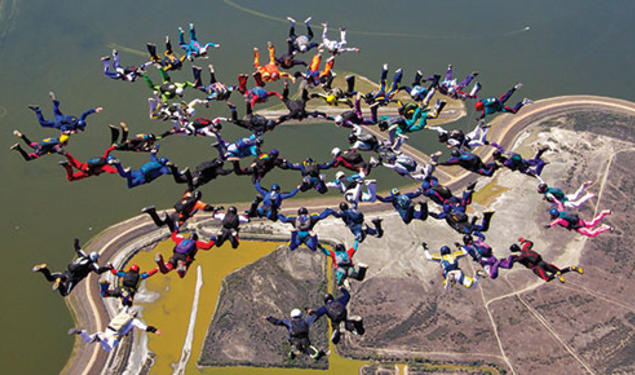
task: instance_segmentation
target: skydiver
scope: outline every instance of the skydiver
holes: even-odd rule
[[[133,82],[145,73],[145,68],[153,62],[149,61],[137,66],[128,66],[124,68],[120,66],[119,55],[117,49],[112,49],[112,70],[110,70],[111,57],[107,56],[100,58],[104,65],[104,74],[111,79],[127,81],[128,82]]]
[[[399,87],[403,74],[403,70],[400,68],[395,71],[393,78],[392,83],[390,87],[387,92],[387,84],[388,64],[384,64],[382,68],[380,80],[380,86],[378,90],[374,90],[366,94],[364,98],[367,104],[379,103],[379,105],[387,105],[393,98],[397,94]]]
[[[498,269],[500,268],[511,269],[515,260],[511,256],[507,258],[501,259],[496,258],[493,254],[491,246],[484,242],[484,236],[481,234],[477,234],[477,240],[473,239],[471,235],[463,235],[463,245],[456,243],[454,244],[458,247],[463,247],[473,259],[476,262],[480,264],[491,279],[496,279],[498,275]]]
[[[320,71],[320,64],[322,59],[322,55],[318,52],[312,59],[305,73],[300,72],[296,72],[294,76],[297,77],[302,77],[305,81],[308,87],[316,87],[322,84],[327,83],[331,79],[333,74],[332,71],[335,62],[334,55],[328,58],[322,71]]]
[[[432,126],[426,125],[425,128],[431,130],[438,132],[438,141],[446,144],[448,148],[461,147],[469,149],[473,149],[479,146],[488,145],[487,134],[490,125],[481,120],[479,121],[474,129],[466,135],[459,129],[453,129],[448,131],[439,126]]]
[[[392,169],[402,176],[408,177],[418,181],[423,181],[431,177],[435,167],[432,163],[428,163],[423,166],[419,165],[413,158],[401,152],[395,153],[390,152],[382,157],[382,166]]]
[[[352,332],[356,335],[363,335],[365,331],[362,318],[357,315],[349,317],[346,306],[350,300],[350,294],[343,286],[340,290],[341,296],[336,299],[330,294],[325,294],[323,301],[324,301],[324,305],[314,311],[309,309],[308,313],[309,315],[314,314],[319,318],[325,314],[329,319],[333,328],[333,332],[331,336],[331,342],[337,344],[340,342],[342,325],[344,322],[344,327],[347,331]]]
[[[162,80],[162,84],[155,84],[149,77],[146,72],[142,75],[148,87],[160,96],[161,100],[165,103],[169,102],[167,101],[177,97],[182,98],[184,94],[184,90],[189,87],[195,87],[195,83],[190,81],[180,82],[172,82],[166,71],[160,69],[159,72],[161,76]]]
[[[358,151],[353,148],[343,152],[337,147],[332,149],[331,154],[336,162],[333,166],[334,167],[342,166],[352,171],[357,172],[364,177],[370,174],[371,169],[379,165],[379,161],[373,157],[370,158],[368,163],[366,162]]]
[[[212,237],[214,240],[217,247],[222,246],[225,241],[229,240],[233,249],[237,248],[239,244],[239,225],[242,223],[247,223],[251,220],[245,215],[238,215],[236,206],[229,206],[226,213],[217,208],[213,217],[215,220],[219,220],[222,224],[220,229],[220,233],[216,236]]]
[[[483,99],[477,96],[475,96],[478,100],[475,104],[475,109],[482,112],[476,121],[483,119],[486,116],[497,112],[510,113],[514,114],[521,109],[524,105],[531,104],[533,101],[525,97],[522,101],[518,102],[514,108],[506,106],[505,103],[517,89],[521,88],[523,84],[519,83],[499,98],[494,97],[490,97]]]
[[[252,183],[265,177],[266,174],[277,167],[285,169],[287,165],[287,160],[279,156],[279,152],[277,149],[273,149],[266,153],[262,153],[247,167],[241,168],[238,161],[233,161],[234,171],[236,175],[250,175],[252,178]]]
[[[447,289],[454,286],[457,282],[467,288],[472,288],[478,283],[478,279],[476,275],[473,278],[465,275],[459,267],[459,259],[468,253],[463,249],[453,252],[451,250],[448,246],[442,246],[440,249],[440,254],[430,254],[427,247],[427,245],[424,241],[422,244],[425,256],[428,261],[438,262],[442,269],[444,280],[443,284],[446,290]]]
[[[362,151],[373,151],[382,154],[397,151],[408,137],[401,135],[385,140],[379,140],[374,134],[367,132],[359,125],[353,125],[353,129],[349,135],[348,139],[351,149],[354,149]]]
[[[161,98],[160,93],[155,91],[154,96],[148,99],[149,113],[148,113],[150,120],[169,121],[181,123],[191,116],[187,111],[192,109],[188,106],[184,106],[183,103],[170,103],[164,102]]]
[[[117,169],[108,164],[108,159],[113,157],[109,156],[110,152],[114,150],[116,146],[112,146],[107,149],[101,157],[92,158],[84,163],[80,162],[67,151],[64,156],[68,159],[58,163],[66,170],[66,177],[68,181],[74,181],[93,176],[97,176],[103,173],[107,173],[114,174],[118,173]],[[75,172],[73,168],[77,170]]]
[[[233,92],[237,90],[237,86],[228,86],[217,80],[214,68],[212,64],[208,64],[208,68],[210,75],[210,80],[207,86],[202,83],[201,74],[201,68],[197,67],[193,67],[195,88],[203,92],[207,95],[206,100],[206,104],[207,106],[209,101],[227,101]]]
[[[246,109],[246,119],[239,119],[236,107],[232,104],[228,103],[231,113],[231,122],[238,126],[246,129],[252,132],[257,136],[261,136],[268,131],[272,131],[275,127],[281,123],[280,119],[268,119],[264,116],[257,114],[253,114],[253,110],[251,104],[247,102]]]
[[[361,243],[366,237],[368,235],[374,236],[378,238],[382,237],[384,232],[381,226],[382,218],[376,218],[371,221],[375,227],[373,228],[364,223],[364,214],[356,207],[350,207],[346,202],[341,202],[339,205],[339,210],[332,214],[336,217],[341,219],[347,226],[357,241]]]
[[[290,359],[294,359],[298,354],[306,354],[316,361],[327,354],[323,351],[318,349],[311,344],[309,337],[310,326],[316,321],[317,316],[313,315],[308,315],[304,318],[302,318],[302,312],[296,308],[291,311],[290,315],[291,319],[279,319],[269,316],[263,317],[270,323],[279,326],[284,326],[288,329],[289,335],[288,340],[292,347],[288,354],[287,354]]]
[[[414,101],[421,102],[428,97],[432,97],[430,93],[435,91],[434,85],[431,85],[428,87],[423,86],[421,81],[423,77],[423,73],[418,70],[415,75],[413,82],[410,86],[400,86],[397,91],[403,91],[407,92]]]
[[[454,148],[451,152],[451,157],[444,162],[438,162],[437,165],[457,165],[471,172],[473,172],[483,176],[489,177],[493,176],[494,173],[500,166],[494,162],[486,164],[480,159],[480,157],[464,148],[460,149]]]
[[[157,54],[156,45],[149,43],[146,44],[152,62],[159,66],[161,71],[167,72],[171,70],[180,70],[183,66],[182,62],[186,59],[186,55],[180,56],[180,57],[174,54],[169,37],[166,34],[165,41],[165,47],[164,56],[162,60]]]
[[[291,163],[287,161],[283,168],[288,169],[299,170],[303,177],[303,181],[299,190],[303,192],[310,190],[312,188],[321,194],[325,194],[328,190],[325,180],[324,181],[325,176],[319,172],[322,170],[326,170],[332,168],[336,161],[334,160],[328,163],[319,163],[315,162],[310,158],[306,158],[305,160],[299,163]]]
[[[290,69],[298,65],[307,66],[307,64],[304,60],[295,59],[297,51],[295,50],[293,42],[287,40],[287,53],[275,58],[276,63],[283,69]]]
[[[62,114],[59,107],[61,103],[56,98],[54,93],[52,91],[48,94],[53,103],[53,113],[56,120],[48,120],[44,119],[42,112],[39,106],[29,105],[28,108],[34,111],[40,124],[42,127],[58,129],[63,132],[75,133],[79,131],[84,131],[87,125],[86,122],[87,117],[92,114],[101,112],[104,108],[100,107],[92,108],[83,112],[79,118],[75,116]]]
[[[57,273],[51,273],[45,264],[41,264],[37,265],[32,268],[32,272],[41,272],[49,282],[53,282],[52,289],[58,290],[61,296],[65,297],[70,294],[74,287],[92,272],[96,272],[97,274],[101,274],[110,270],[112,266],[99,266],[97,262],[99,255],[96,251],[86,254],[79,244],[79,239],[74,238],[74,249],[78,256],[70,263],[65,271]]]
[[[290,73],[279,70],[279,68],[275,58],[275,48],[271,42],[267,42],[269,55],[269,63],[265,65],[260,65],[258,48],[254,48],[254,61],[253,65],[256,71],[252,74],[259,86],[264,86],[266,82],[273,82],[282,79],[289,79],[295,83],[295,77]]]
[[[552,222],[545,225],[547,229],[557,225],[559,225],[569,230],[573,230],[585,236],[593,238],[602,233],[609,231],[614,231],[614,228],[603,223],[600,227],[594,228],[604,217],[611,215],[611,210],[604,210],[592,220],[584,220],[579,217],[577,213],[566,210],[563,204],[558,201],[555,201],[557,208],[550,209],[549,212]]]
[[[196,167],[193,173],[187,168],[181,172],[174,164],[168,164],[176,183],[188,183],[188,190],[192,191],[209,182],[215,179],[219,176],[224,176],[232,173],[234,169],[223,169],[224,161],[220,158],[216,158],[211,160],[202,162],[196,166]]]
[[[335,176],[335,180],[326,183],[326,188],[336,188],[342,193],[345,200],[355,206],[357,206],[360,201],[367,202],[374,202],[376,199],[376,180],[364,180],[364,177],[360,174],[354,174],[348,177],[343,171],[338,171]],[[363,187],[366,187],[366,192],[363,192]]]
[[[200,210],[207,212],[212,212],[218,209],[213,206],[202,201],[201,200],[201,192],[197,190],[193,191],[187,190],[179,200],[174,205],[175,212],[173,217],[165,214],[163,219],[160,218],[156,212],[156,206],[151,206],[145,207],[140,211],[147,213],[158,227],[165,225],[169,226],[171,231],[183,227],[185,221],[192,217]],[[168,219],[174,224],[168,225]]]
[[[264,88],[264,82],[261,81],[261,74],[256,74],[254,77],[258,84],[250,89],[247,89],[248,76],[245,74],[238,74],[238,85],[237,89],[243,96],[247,105],[248,113],[252,111],[256,103],[263,103],[267,102],[268,98],[272,96],[275,96],[281,100],[283,100],[282,95],[276,91],[269,91]],[[228,102],[230,109],[234,106]]]
[[[286,216],[282,214],[278,214],[278,218],[283,223],[290,224],[296,229],[291,232],[291,238],[289,244],[289,250],[293,251],[303,244],[304,244],[311,250],[315,252],[319,244],[319,240],[317,234],[313,232],[314,226],[320,221],[335,213],[332,209],[328,208],[319,214],[315,213],[309,214],[308,210],[304,207],[300,207],[297,212],[297,216]]]
[[[213,119],[202,117],[197,117],[190,120],[183,121],[179,127],[175,127],[169,134],[182,134],[192,136],[217,137],[218,130],[222,127],[221,123],[229,120],[224,117],[217,117]]]
[[[411,118],[407,118],[401,115],[392,117],[388,116],[380,116],[378,124],[380,130],[388,130],[392,137],[399,135],[410,133],[423,129],[426,125],[428,119],[436,119],[445,106],[445,102],[438,100],[432,109],[423,109],[427,104],[425,100],[424,100],[421,105],[417,106]]]
[[[248,217],[256,217],[269,219],[275,222],[278,220],[278,212],[283,200],[293,197],[300,191],[300,185],[290,192],[286,193],[280,193],[280,185],[275,183],[271,185],[271,189],[268,190],[260,186],[260,181],[255,181],[254,186],[259,194],[252,203],[249,210],[246,213]],[[262,203],[261,207],[258,206]]]
[[[346,38],[346,31],[345,27],[340,27],[340,41],[328,39],[328,24],[323,22],[322,43],[318,47],[319,51],[326,49],[332,56],[336,56],[348,52],[354,52],[359,53],[361,49],[354,47],[346,47],[347,43]]]
[[[465,207],[454,205],[446,202],[443,206],[443,210],[439,213],[429,211],[428,215],[438,220],[445,219],[448,225],[461,234],[472,234],[479,235],[479,233],[486,232],[489,228],[490,222],[494,212],[492,211],[487,211],[483,213],[483,218],[480,224],[476,224],[477,219],[476,215],[471,218],[465,213]]]
[[[216,147],[219,153],[219,157],[224,160],[236,160],[250,156],[257,156],[261,153],[259,147],[263,142],[262,137],[253,134],[248,137],[239,138],[235,142],[229,143],[223,139],[218,131],[215,132],[218,142],[214,143],[212,147]]]
[[[449,202],[453,195],[450,189],[440,183],[436,177],[431,175],[422,181],[420,188],[424,196],[430,199],[435,203],[441,206]]]
[[[480,85],[476,85],[474,90],[469,93],[463,91],[479,73],[474,71],[467,76],[464,80],[460,82],[456,79],[453,78],[453,68],[452,64],[449,64],[445,75],[445,80],[439,81],[440,77],[436,75],[427,79],[433,81],[433,85],[441,94],[449,96],[455,99],[460,99],[473,98],[480,88]]]
[[[128,140],[129,129],[124,122],[120,122],[121,134],[121,139],[120,136],[120,130],[113,125],[109,124],[108,126],[111,132],[111,143],[117,151],[151,152],[154,148],[156,142],[172,134],[170,130],[158,136],[151,133],[141,133],[137,134],[132,138]]]
[[[378,114],[377,116],[378,105],[374,104],[370,106],[370,111],[371,117],[369,118],[364,117],[361,108],[361,96],[357,95],[354,102],[354,106],[352,110],[345,111],[341,113],[334,118],[335,125],[339,127],[344,127],[351,128],[355,125],[374,125],[378,123]]]
[[[288,82],[284,82],[283,96],[282,100],[290,113],[280,116],[279,121],[282,122],[290,120],[294,120],[301,121],[309,117],[317,118],[318,117],[329,119],[326,113],[317,110],[311,111],[307,111],[306,106],[307,102],[310,100],[307,89],[303,87],[300,99],[294,100],[289,99],[289,91]]]
[[[126,168],[122,167],[121,162],[116,159],[110,159],[108,163],[115,166],[120,176],[127,180],[127,185],[129,189],[151,182],[162,175],[171,174],[171,171],[168,166],[169,160],[164,157],[159,159],[156,155],[158,151],[158,145],[150,152],[150,161],[142,165],[139,170],[132,170],[128,167]]]
[[[368,266],[362,263],[359,263],[357,269],[353,262],[353,257],[358,249],[359,241],[356,239],[352,248],[346,249],[344,245],[340,243],[336,244],[335,248],[328,249],[320,244],[319,248],[326,256],[331,258],[333,267],[335,272],[336,282],[336,286],[348,285],[347,279],[350,278],[360,281],[360,282],[364,280]]]
[[[207,52],[209,47],[218,48],[220,47],[220,44],[209,42],[203,45],[198,41],[193,23],[189,23],[189,32],[190,40],[187,44],[184,39],[184,30],[180,27],[178,28],[179,34],[179,47],[183,49],[186,54],[186,58],[192,61],[196,58],[207,58]]]
[[[69,135],[65,134],[62,134],[58,137],[51,137],[43,139],[41,142],[32,142],[26,135],[15,129],[12,134],[23,140],[27,145],[33,149],[33,152],[28,153],[17,143],[11,146],[10,149],[18,151],[24,159],[26,161],[30,161],[38,158],[42,156],[54,153],[64,154],[67,152],[63,149],[68,143]]]
[[[573,271],[583,274],[583,270],[582,267],[576,266],[571,266],[560,269],[552,264],[546,263],[538,253],[532,250],[533,242],[520,237],[518,241],[522,244],[522,248],[516,244],[512,244],[510,247],[510,252],[520,252],[520,255],[515,255],[510,256],[514,263],[519,263],[532,270],[535,274],[546,282],[550,281],[557,277],[560,282],[564,284],[565,280],[562,275],[568,272]]]
[[[293,50],[301,53],[305,53],[314,48],[318,47],[319,44],[315,42],[312,42],[314,35],[310,25],[311,17],[306,18],[304,22],[307,29],[307,35],[301,35],[297,36],[295,33],[295,26],[296,20],[290,17],[287,17],[290,23],[289,38],[288,36],[287,42],[292,44]]]
[[[323,99],[325,103],[331,106],[338,106],[339,103],[343,103],[352,108],[353,104],[350,99],[358,93],[354,90],[355,80],[355,75],[346,75],[345,80],[347,84],[347,90],[344,91],[338,87],[332,87],[332,82],[334,78],[334,74],[330,74],[321,86],[325,93],[310,93],[310,99],[316,98]]]
[[[520,154],[505,150],[498,144],[492,141],[491,145],[496,148],[493,154],[494,159],[506,167],[513,171],[518,171],[532,177],[536,177],[540,175],[544,167],[547,163],[540,158],[544,152],[548,150],[548,147],[540,148],[533,159],[523,159]]]
[[[171,238],[175,245],[173,249],[173,255],[168,262],[164,262],[163,256],[158,252],[155,256],[155,260],[161,273],[166,274],[174,269],[175,269],[179,277],[183,278],[186,274],[189,267],[194,260],[198,250],[208,250],[215,245],[213,238],[208,241],[199,241],[197,233],[192,233],[188,239],[179,234],[177,230],[173,230],[171,234]]]
[[[100,293],[102,297],[110,297],[121,298],[122,306],[132,306],[135,295],[142,280],[144,280],[158,272],[158,268],[151,269],[147,272],[140,272],[139,266],[136,264],[132,264],[126,272],[124,269],[117,270],[111,267],[111,273],[119,278],[119,283],[118,287],[114,289],[110,289],[110,283],[104,280],[100,282]]]
[[[592,181],[585,181],[575,193],[567,195],[560,189],[551,187],[544,183],[538,184],[538,192],[544,195],[544,199],[556,206],[556,201],[561,202],[565,208],[572,209],[578,209],[588,200],[597,196],[593,193],[586,193],[583,197],[582,195],[587,187],[592,184]]]
[[[390,196],[383,197],[379,194],[376,196],[379,201],[386,203],[391,203],[396,211],[397,211],[405,224],[409,224],[414,219],[425,221],[428,215],[428,208],[426,202],[418,202],[419,209],[417,211],[413,202],[413,199],[421,195],[423,193],[419,189],[413,192],[407,193],[403,193],[397,188],[390,189]]]
[[[137,308],[127,306],[114,317],[109,322],[105,331],[96,333],[89,335],[84,329],[72,329],[67,332],[70,335],[76,334],[81,336],[86,343],[92,343],[99,342],[106,351],[109,352],[116,347],[123,337],[124,337],[134,328],[147,332],[153,333],[161,336],[161,332],[155,327],[145,325],[142,321],[137,318],[138,312]]]

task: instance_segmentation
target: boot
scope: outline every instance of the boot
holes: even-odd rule
[[[384,220],[380,218],[376,218],[372,220],[372,222],[374,225],[377,231],[377,238],[381,238],[383,236],[384,232],[381,226],[382,220]]]
[[[366,264],[360,263],[358,264],[358,268],[357,275],[354,277],[359,281],[363,281],[365,277],[367,270],[368,266]]]
[[[338,327],[334,329],[330,339],[333,344],[337,344],[340,342],[341,334],[339,327]]]
[[[154,259],[157,264],[159,269],[162,274],[166,274],[170,271],[169,270],[165,265],[164,259],[160,253],[157,253]]]
[[[359,335],[363,335],[365,332],[365,330],[362,317],[361,317],[357,315],[349,317],[349,320],[353,325],[355,329],[352,333]]]
[[[44,264],[35,265],[32,269],[33,272],[38,272],[46,268],[47,268],[47,264],[43,263]]]

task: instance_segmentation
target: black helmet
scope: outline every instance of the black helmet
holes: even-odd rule
[[[341,202],[339,205],[340,210],[343,210],[344,211],[349,209],[349,207],[347,203],[345,202]]]
[[[342,252],[340,251],[345,251],[346,249],[344,245],[340,243],[337,243],[335,247],[335,251]]]
[[[510,249],[511,252],[517,252],[521,251],[520,247],[516,244],[512,244],[509,249]]]
[[[193,193],[193,198],[194,196],[195,200],[199,200],[201,199],[201,195],[202,195],[200,191],[199,192],[198,190]]]
[[[441,247],[440,251],[441,255],[447,255],[451,253],[451,251],[449,247],[444,245],[444,246]]]
[[[328,293],[324,295],[323,299],[325,304],[329,303],[329,302],[334,300],[334,297],[330,294]]]
[[[233,215],[237,214],[237,208],[234,206],[229,206],[228,209],[228,214],[233,214]]]
[[[195,232],[191,235],[190,239],[194,241],[198,240],[199,237],[197,233]]]
[[[355,143],[353,142],[357,141],[357,139],[356,135],[354,133],[350,133],[348,137],[349,144],[350,143]]]
[[[473,242],[473,237],[472,239],[471,235],[465,235],[463,238],[464,245],[465,243],[466,245]]]
[[[495,150],[493,153],[494,158],[500,158],[501,156],[501,152],[499,150]]]
[[[308,213],[308,212],[307,208],[303,207],[299,208],[297,212],[298,212],[298,215],[307,215]]]
[[[308,157],[304,160],[304,164],[309,164],[313,163],[313,159],[311,157]]]
[[[448,133],[442,133],[444,134],[440,134],[438,137],[439,142],[447,142],[448,138]]]
[[[546,183],[542,183],[538,185],[538,191],[539,193],[543,193],[547,191],[548,187]]]
[[[456,157],[460,156],[460,154],[459,150],[455,149],[452,149],[451,154],[451,156]]]

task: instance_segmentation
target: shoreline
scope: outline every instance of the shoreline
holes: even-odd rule
[[[635,115],[635,103],[626,100],[603,97],[602,96],[563,96],[539,100],[514,115],[505,114],[498,116],[491,121],[490,138],[506,148],[514,142],[525,128],[541,120],[576,110],[592,109],[609,110]],[[98,251],[106,262],[114,260],[124,261],[149,244],[134,249],[137,243],[145,243],[150,238],[168,236],[164,229],[157,229],[153,222],[145,215],[140,215],[110,226],[89,240],[85,247],[86,251]],[[77,287],[75,293],[66,300],[76,325],[88,330],[102,330],[103,321],[107,320],[112,308],[108,306],[109,302],[117,303],[117,301],[105,301],[100,297],[97,289],[89,287],[96,285],[96,275],[91,274],[86,281]],[[91,347],[76,340],[70,357],[62,372],[69,373],[100,373],[108,362],[114,358],[118,351],[108,355],[98,346]],[[447,182],[441,181],[453,189],[456,189],[473,181],[473,174],[458,168],[443,168],[449,176]],[[333,206],[328,201],[340,201],[339,197],[291,200],[289,205],[283,211],[292,210],[307,202],[311,204],[308,208],[314,208],[321,204]],[[376,202],[360,205],[365,212],[375,212],[392,211],[390,205]],[[210,215],[200,215],[191,219],[189,227],[201,225]],[[492,150],[477,152],[485,161],[491,158]],[[254,219],[254,223],[263,222]],[[244,238],[248,235],[246,230]]]

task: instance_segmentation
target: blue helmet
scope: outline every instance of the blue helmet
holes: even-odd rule
[[[440,251],[441,255],[447,255],[451,253],[451,251],[449,247],[444,245],[444,246],[441,247]]]
[[[390,190],[390,194],[393,196],[399,195],[400,194],[400,190],[398,188],[394,188]]]
[[[271,151],[270,149],[269,155],[272,156],[277,156],[279,155],[279,151],[276,149],[272,149]]]
[[[168,163],[169,160],[166,158],[164,157],[160,159],[160,163],[164,165],[167,163]]]
[[[559,216],[559,211],[555,208],[553,208],[549,210],[549,213],[551,217],[555,217]]]
[[[430,182],[426,180],[424,180],[421,185],[421,188],[424,189],[429,189],[431,186]]]
[[[271,185],[271,190],[274,191],[280,191],[280,185],[276,183],[275,183]]]

